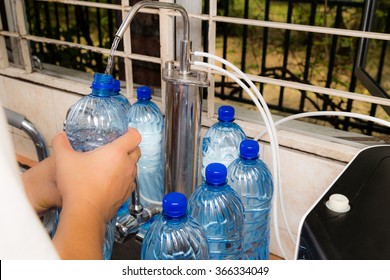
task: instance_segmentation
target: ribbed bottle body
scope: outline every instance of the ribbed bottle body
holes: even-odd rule
[[[103,145],[110,143],[122,135],[127,132],[127,122],[126,117],[123,113],[123,109],[117,100],[109,97],[100,97],[92,95],[82,97],[79,102],[75,104],[69,113],[66,122],[65,131],[72,146],[75,150],[84,152],[93,150]]]
[[[187,216],[179,219],[171,219],[161,216],[152,223],[143,240],[141,254],[141,259],[146,260],[205,260],[209,258],[206,238],[204,230],[199,224],[190,217]]]
[[[245,133],[240,126],[232,121],[223,122],[219,121],[209,128],[203,138],[202,145],[202,175],[204,179],[205,173],[205,168],[210,164],[216,162],[223,163],[227,168],[239,155],[239,145],[246,137]]]
[[[141,135],[142,139],[139,146],[141,150],[141,156],[138,162],[138,180],[141,199],[141,203],[145,206],[161,202],[164,194],[164,171],[163,148],[164,122],[162,114],[160,110],[156,104],[149,100],[139,100],[132,105],[129,111],[129,127],[132,127],[138,130]]]
[[[129,110],[131,106],[130,102],[128,100],[125,96],[119,93],[114,95],[113,94],[113,98],[118,100],[119,102],[122,106],[127,116]]]
[[[243,205],[235,191],[229,185],[217,186],[210,185],[205,182],[198,187],[191,196],[188,203],[188,214],[192,217],[205,229],[209,247],[209,253],[210,259],[218,259],[222,260],[233,259],[241,259],[243,240]]]
[[[228,169],[228,183],[238,194],[244,206],[244,234],[243,259],[250,260],[263,260],[269,258],[270,219],[271,204],[273,193],[272,175],[264,162],[259,159],[245,159],[239,158],[232,163]]]
[[[208,251],[208,246],[204,229],[192,218],[187,215],[187,199],[185,195],[179,192],[172,192],[164,195],[162,202],[162,214],[153,221],[146,233],[142,243],[141,254],[141,259],[148,260],[204,260],[209,258]]]
[[[119,101],[119,102],[122,106],[125,112],[126,115],[126,117],[131,106],[130,102],[129,101],[124,95],[120,93],[121,90],[120,81],[116,79],[113,79],[112,82],[113,87],[112,92],[112,97],[117,100]]]
[[[126,115],[122,106],[119,101],[113,98],[110,85],[112,78],[110,75],[100,74],[95,74],[92,86],[92,93],[80,99],[76,104],[72,106],[66,120],[65,131],[70,142],[74,150],[82,152],[92,151],[97,148],[113,141],[127,132],[128,126]],[[116,222],[116,215],[111,221],[106,224],[106,232],[102,250],[103,250],[103,259],[111,259],[113,247]]]

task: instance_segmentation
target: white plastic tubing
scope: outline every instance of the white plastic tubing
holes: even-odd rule
[[[300,118],[308,117],[321,116],[341,116],[361,119],[369,121],[375,122],[384,126],[390,127],[390,122],[374,117],[361,114],[348,112],[330,111],[317,111],[315,112],[309,112],[301,113],[289,116],[282,119],[281,119],[273,124],[276,126],[278,126],[288,121]],[[262,138],[266,133],[267,135],[267,130],[264,130],[258,134],[255,138],[256,140]]]
[[[295,244],[295,239],[288,224],[283,205],[283,192],[281,186],[279,146],[276,134],[276,129],[272,119],[272,117],[268,107],[264,99],[255,85],[242,71],[232,64],[224,59],[217,56],[202,52],[197,51],[193,52],[193,56],[207,57],[213,59],[222,63],[229,67],[237,73],[239,77],[246,81],[253,91],[253,92],[236,76],[230,72],[222,68],[215,65],[203,62],[195,61],[192,64],[213,69],[222,73],[232,79],[244,89],[246,93],[250,96],[257,107],[264,121],[267,130],[269,134],[271,150],[272,150],[273,166],[273,181],[275,186],[274,191],[274,196],[272,210],[273,208],[273,222],[276,239],[282,255],[284,259],[288,259],[280,238],[278,218],[278,193],[281,204],[281,209],[285,225],[291,239]],[[256,93],[256,96],[252,93]]]
[[[241,78],[249,85],[252,91],[234,74],[222,68],[212,64],[196,61],[192,62],[193,64],[218,71],[232,79],[244,89],[246,93],[250,96],[257,107],[265,123],[266,129],[258,134],[254,139],[257,140],[264,136],[265,134],[269,133],[270,144],[272,152],[273,168],[273,179],[275,187],[274,192],[273,208],[274,230],[278,245],[284,259],[288,259],[280,238],[278,218],[278,203],[277,199],[279,198],[282,215],[286,228],[291,239],[295,244],[296,242],[288,223],[283,202],[283,191],[281,186],[280,163],[279,147],[276,132],[276,126],[291,120],[305,117],[320,116],[342,116],[362,119],[378,123],[385,126],[390,127],[390,122],[377,118],[360,114],[348,112],[327,111],[309,112],[292,115],[284,118],[276,122],[273,122],[271,114],[267,105],[264,99],[255,85],[242,71],[232,64],[224,59],[214,55],[207,53],[196,51],[192,53],[194,56],[207,57],[216,60],[229,67]]]

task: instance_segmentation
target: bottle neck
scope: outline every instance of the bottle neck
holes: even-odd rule
[[[219,122],[229,124],[233,123],[234,119],[232,120],[224,120],[218,119]]]
[[[94,89],[92,90],[92,94],[93,96],[102,97],[109,97],[113,94],[112,93],[110,90],[104,89]]]
[[[212,191],[216,191],[215,192],[223,190],[227,186],[227,182],[225,181],[224,183],[218,184],[212,184],[208,182],[206,182],[207,188]]]
[[[141,103],[147,103],[151,102],[151,99],[138,99],[138,102]]]
[[[245,161],[245,162],[249,164],[253,164],[256,163],[259,158],[258,157],[254,158],[249,158],[240,156],[241,159]]]
[[[163,217],[169,222],[174,223],[178,223],[185,222],[188,218],[188,217],[187,213],[182,216],[178,217],[172,217],[168,215],[163,212]]]
[[[233,121],[219,121],[218,124],[220,127],[233,127],[234,123]]]

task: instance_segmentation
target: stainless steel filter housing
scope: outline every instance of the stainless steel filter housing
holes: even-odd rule
[[[165,63],[165,68],[163,72],[163,79],[166,83],[165,104],[165,142],[164,146],[165,166],[165,182],[164,180],[165,194],[174,191],[182,193],[189,197],[197,185],[198,169],[198,163],[200,156],[200,136],[203,90],[209,86],[209,82],[206,73],[202,71],[194,71],[182,72],[174,67],[173,61]]]

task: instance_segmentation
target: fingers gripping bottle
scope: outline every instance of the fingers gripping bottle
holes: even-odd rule
[[[203,181],[205,178],[205,168],[211,163],[218,162],[224,164],[227,168],[239,155],[239,145],[246,137],[245,133],[239,125],[233,121],[235,112],[233,106],[224,105],[219,108],[218,113],[218,122],[211,126],[207,131],[202,140],[202,173]]]
[[[163,211],[161,216],[154,220],[147,232],[142,242],[141,255],[141,260],[204,260],[209,258],[207,241],[204,229],[191,217],[187,213],[187,200],[184,194],[177,192],[171,192],[164,196],[162,204]]]
[[[118,100],[112,97],[112,76],[107,74],[95,73],[93,82],[91,87],[92,91],[89,95],[85,96],[78,101],[71,109],[66,120],[65,131],[70,142],[74,150],[84,152],[93,150],[103,145],[108,144],[127,132],[128,126],[127,119],[121,104]],[[116,216],[106,226],[106,234],[102,250],[104,259],[111,259],[114,237]]]
[[[259,157],[259,145],[257,141],[251,140],[244,140],[240,145],[240,158],[234,161],[228,168],[228,183],[239,195],[245,209],[244,218],[244,248],[243,259],[250,260],[261,260],[268,259],[269,255],[270,216],[271,206],[271,202],[273,194],[273,187],[272,176],[267,166]]]
[[[118,100],[118,102],[122,105],[124,112],[123,114],[126,116],[127,122],[128,120],[128,116],[131,105],[127,98],[119,92],[121,91],[120,82],[118,79],[112,79],[112,83],[113,87],[112,91],[112,97]],[[119,208],[117,215],[117,219],[119,220],[126,215],[130,215],[130,211],[129,208],[131,204],[131,195],[128,200]]]
[[[209,248],[209,253],[210,259],[226,260],[231,259],[235,260],[241,258],[243,241],[243,212],[244,210],[243,205],[236,192],[228,185],[226,180],[227,170],[223,164],[219,163],[212,163],[206,167],[206,180],[194,191],[189,200],[189,215],[193,217],[197,222],[203,226],[206,232]]]

